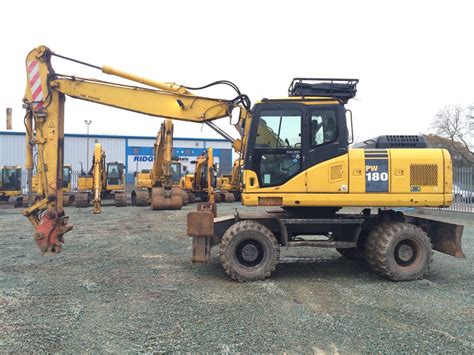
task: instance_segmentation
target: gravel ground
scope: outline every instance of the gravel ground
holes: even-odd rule
[[[219,264],[217,249],[213,249],[211,264],[194,264],[190,262],[191,240],[185,236],[185,214],[196,206],[188,206],[181,211],[152,211],[147,208],[124,208],[104,207],[102,215],[94,215],[85,209],[67,208],[75,229],[67,235],[63,252],[55,257],[41,257],[31,237],[32,227],[18,210],[0,210],[0,351],[29,352],[36,351],[59,352],[211,351],[274,352],[440,352],[473,353],[474,349],[474,258],[474,224],[472,216],[448,217],[452,221],[466,225],[462,244],[468,259],[456,259],[436,252],[432,270],[426,280],[399,283],[391,282],[377,276],[364,263],[343,259],[335,250],[305,249],[283,251],[283,258],[272,278],[266,281],[240,284],[229,280]],[[219,214],[227,214],[239,204],[219,204]]]

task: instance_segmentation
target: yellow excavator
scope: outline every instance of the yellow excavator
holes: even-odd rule
[[[69,206],[75,203],[75,195],[72,191],[72,168],[70,164],[64,164],[63,169],[63,182],[62,186],[63,200],[63,206]],[[36,194],[35,200],[39,200],[43,194],[40,190],[41,190],[41,186],[45,186],[39,181],[39,177],[37,174],[32,176],[32,193]]]
[[[150,205],[150,199],[152,210],[174,210],[181,209],[183,205],[187,204],[187,195],[181,190],[176,181],[179,177],[181,172],[181,163],[172,160],[173,144],[173,124],[171,120],[167,119],[161,124],[160,130],[158,131],[154,145],[154,157],[152,171],[137,173],[135,181],[135,190],[131,192],[132,205],[143,206]]]
[[[241,179],[243,167],[243,160],[239,158],[234,160],[231,175],[222,175],[216,178],[216,190],[219,191],[221,201],[226,202],[232,202],[241,200],[241,192],[242,188],[241,183]]]
[[[19,207],[23,205],[23,198],[21,182],[22,170],[20,166],[0,166],[0,203],[6,206]]]
[[[398,207],[448,207],[453,201],[452,161],[448,151],[443,149],[429,149],[421,136],[386,135],[365,141],[361,146],[350,148],[352,132],[352,114],[345,106],[356,95],[358,79],[296,78],[292,80],[286,97],[262,100],[251,106],[249,99],[231,82],[219,81],[200,87],[188,87],[170,83],[161,83],[107,67],[100,67],[57,54],[42,46],[31,50],[26,59],[28,82],[25,97],[27,137],[27,169],[32,169],[31,152],[34,145],[39,145],[38,169],[43,169],[48,178],[48,197],[23,212],[34,225],[36,242],[43,252],[59,252],[63,234],[71,229],[65,217],[59,188],[62,182],[64,107],[65,95],[76,98],[155,116],[206,124],[218,130],[212,121],[229,116],[242,136],[232,143],[244,160],[242,187],[242,204],[246,206],[263,206],[269,209],[255,213],[236,211],[233,215],[216,217],[215,204],[198,204],[198,211],[187,213],[187,233],[192,239],[192,261],[209,262],[211,246],[218,245],[221,263],[230,278],[240,281],[260,280],[270,276],[278,264],[281,248],[313,247],[334,248],[347,257],[363,256],[376,272],[392,280],[411,280],[424,278],[432,262],[432,249],[457,257],[464,257],[461,246],[463,226],[403,214]],[[100,70],[104,73],[138,82],[143,86],[133,86],[54,73],[51,63],[53,55]],[[193,92],[217,85],[229,85],[237,94],[233,99],[218,99],[199,96]],[[340,212],[342,207],[360,207],[360,213]]]
[[[125,180],[123,163],[117,162],[106,162],[106,155],[100,143],[95,143],[91,170],[86,175],[83,171],[77,180],[77,190],[75,198],[75,204],[77,208],[88,207],[91,199],[93,203],[93,214],[101,214],[102,200],[114,195],[115,207],[123,207],[127,205],[127,195],[125,191]]]
[[[188,173],[180,179],[180,188],[188,194],[188,199],[195,203],[196,198],[203,202],[209,202],[212,194],[214,202],[221,202],[221,194],[215,189],[216,183],[216,167],[214,163],[214,155],[213,149],[211,146],[202,152],[202,153],[193,163],[195,166],[195,173]]]

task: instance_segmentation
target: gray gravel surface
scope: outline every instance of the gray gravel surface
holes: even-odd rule
[[[425,280],[397,283],[380,278],[365,263],[343,259],[336,251],[320,249],[283,250],[283,258],[272,278],[265,281],[241,284],[228,279],[220,265],[216,247],[210,264],[194,264],[190,262],[191,240],[185,236],[186,213],[196,208],[192,204],[181,211],[152,211],[147,208],[124,208],[104,207],[102,215],[93,215],[89,210],[72,208],[66,210],[75,229],[67,235],[63,253],[54,257],[42,257],[31,239],[32,227],[18,210],[0,210],[0,351],[28,352],[32,351],[63,352],[93,351],[98,352],[175,351],[328,352],[441,352],[474,353],[474,284],[474,224],[472,216],[449,217],[453,222],[465,224],[464,247],[468,259],[456,259],[436,252],[431,272]],[[219,214],[227,214],[239,204],[219,204]]]

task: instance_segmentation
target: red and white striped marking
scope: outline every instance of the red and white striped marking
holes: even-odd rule
[[[29,84],[30,86],[34,110],[40,110],[43,106],[43,92],[42,88],[38,61],[27,62],[27,68]]]

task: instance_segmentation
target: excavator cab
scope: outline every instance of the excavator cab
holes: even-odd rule
[[[63,182],[62,186],[63,192],[71,192],[72,174],[72,170],[71,165],[66,165],[66,163],[63,167]]]
[[[182,166],[180,162],[178,161],[173,161],[171,164],[171,180],[174,185],[179,185],[180,179],[181,181],[182,171]]]
[[[4,166],[0,168],[1,173],[0,188],[0,192],[12,192],[21,191],[21,167],[17,166]]]
[[[345,103],[356,94],[357,79],[334,79],[328,84],[325,79],[296,79],[290,84],[288,99],[265,99],[255,105],[252,112],[253,118],[250,129],[245,159],[246,163],[244,184],[249,195],[243,202],[249,205],[255,203],[258,198],[255,194],[271,192],[278,188],[279,192],[304,193],[348,193],[348,161],[349,133],[347,125]],[[259,200],[267,205],[283,206],[281,198],[269,196]],[[321,179],[322,173],[319,169],[324,169],[330,173],[326,182]]]
[[[107,162],[106,183],[106,190],[124,190],[124,167],[123,163],[117,162]]]
[[[14,207],[18,207],[22,205],[23,198],[22,195],[21,180],[22,170],[20,166],[2,166],[0,169],[0,201],[6,202]]]

